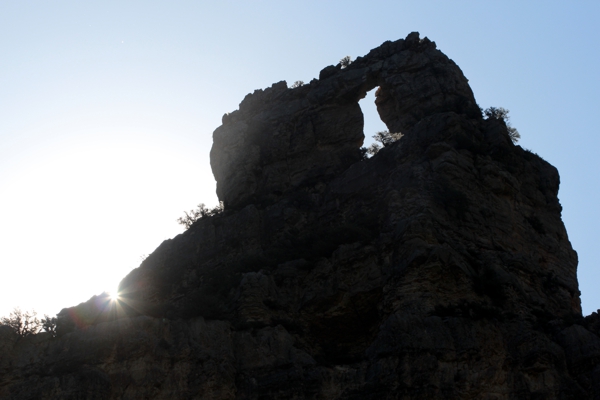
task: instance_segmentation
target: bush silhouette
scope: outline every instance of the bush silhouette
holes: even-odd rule
[[[342,69],[347,67],[352,63],[352,59],[350,56],[346,56],[342,58],[339,63]]]
[[[43,319],[39,320],[37,317],[37,313],[35,310],[29,311],[23,311],[17,307],[12,311],[8,317],[2,317],[0,320],[0,324],[10,327],[13,331],[23,337],[24,337],[38,333],[42,330],[49,332],[55,337],[56,331],[56,318],[45,315]]]
[[[380,143],[385,147],[390,145],[400,139],[404,135],[401,133],[390,133],[389,131],[385,130],[386,131],[381,131],[372,136],[374,140]]]
[[[512,127],[511,122],[510,124],[509,110],[505,109],[501,107],[498,108],[494,107],[490,107],[483,111],[483,114],[488,118],[498,119],[502,119],[505,123],[507,127],[508,134],[512,142],[516,144],[521,137],[519,133],[516,128]]]
[[[221,202],[217,206],[211,209],[207,208],[204,203],[200,203],[195,210],[190,210],[189,213],[184,211],[184,216],[177,219],[178,223],[185,226],[186,229],[188,229],[198,220],[202,218],[219,214],[224,210],[223,203]]]
[[[401,133],[391,133],[386,130],[377,132],[376,134],[372,136],[375,141],[381,144],[373,143],[367,148],[361,148],[361,152],[363,153],[363,159],[369,156],[373,156],[379,152],[380,148],[388,146],[400,139],[404,135]]]

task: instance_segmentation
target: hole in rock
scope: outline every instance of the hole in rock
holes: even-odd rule
[[[375,87],[375,88],[367,92],[366,96],[363,99],[359,100],[359,105],[362,111],[364,118],[363,132],[365,137],[363,147],[367,148],[376,141],[372,138],[377,132],[384,131],[388,129],[385,123],[381,120],[375,104],[375,94],[379,87]]]

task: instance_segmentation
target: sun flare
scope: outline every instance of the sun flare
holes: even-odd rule
[[[113,302],[119,300],[120,297],[119,296],[118,290],[113,290],[108,292],[111,302],[112,300]]]

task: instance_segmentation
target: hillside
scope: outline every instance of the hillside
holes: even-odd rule
[[[164,242],[120,283],[121,300],[116,304],[101,296],[59,313],[57,338],[44,333],[24,338],[0,328],[0,397],[19,399],[170,399],[174,398],[231,399],[509,399],[600,398],[600,321],[597,314],[582,318],[576,270],[578,262],[561,218],[558,171],[539,156],[512,143],[504,120],[483,117],[462,70],[430,41],[412,32],[406,39],[385,43],[346,66],[327,66],[313,82],[291,89],[285,81],[247,95],[237,110],[226,115],[214,133],[211,163],[224,211],[198,220],[185,233]],[[367,159],[360,150],[364,140],[363,117],[358,101],[377,86],[377,111],[390,132],[401,132],[404,136]]]

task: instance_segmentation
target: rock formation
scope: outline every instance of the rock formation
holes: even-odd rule
[[[405,132],[423,118],[449,111],[474,117],[481,115],[470,88],[460,69],[427,39],[421,40],[415,32],[403,41],[387,42],[364,57],[360,57],[346,68],[330,66],[320,72],[319,80],[292,90],[288,89],[286,82],[280,82],[265,90],[258,90],[246,96],[238,110],[223,117],[223,125],[215,130],[213,148],[211,152],[211,164],[217,183],[217,194],[227,208],[241,208],[248,204],[264,205],[280,199],[299,188],[329,181],[360,160],[359,149],[363,142],[363,116],[358,102],[369,91],[378,86],[377,107],[382,120],[392,132]]]
[[[346,67],[330,66],[322,70],[318,80],[291,90],[284,81],[246,96],[238,110],[224,116],[222,125],[215,130],[211,162],[224,212],[198,220],[186,232],[164,243],[120,283],[121,300],[115,304],[101,296],[60,313],[57,338],[44,333],[22,339],[9,329],[0,329],[0,398],[131,399],[270,399],[511,399],[600,398],[600,317],[596,314],[582,318],[576,273],[577,257],[567,238],[557,197],[559,178],[557,170],[537,155],[511,143],[504,120],[483,119],[463,72],[428,40],[413,32],[406,39],[385,43]],[[358,101],[377,86],[377,111],[391,132],[403,132],[403,137],[371,158],[362,159],[363,118]]]

